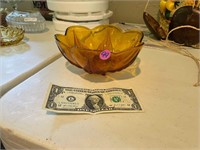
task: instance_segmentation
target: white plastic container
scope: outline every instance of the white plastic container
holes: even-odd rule
[[[111,17],[113,13],[113,12],[108,10],[109,3],[108,0],[47,0],[47,5],[50,10],[54,11],[53,23],[54,23],[55,28],[56,32],[58,32],[65,33],[66,29],[70,26],[78,25],[85,26],[89,28],[93,28],[99,25],[105,24],[109,24],[109,17]]]
[[[47,0],[47,4],[48,8],[49,9],[55,12],[59,12],[76,13],[85,13],[96,12],[100,12],[108,10],[108,0]]]

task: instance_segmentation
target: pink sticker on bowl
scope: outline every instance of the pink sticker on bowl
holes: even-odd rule
[[[112,53],[108,50],[103,50],[100,54],[100,59],[102,60],[106,60],[110,58],[111,54]]]

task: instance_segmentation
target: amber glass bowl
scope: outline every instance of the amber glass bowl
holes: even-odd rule
[[[24,37],[24,30],[20,28],[14,27],[8,27],[0,26],[0,46],[8,46],[18,44]]]
[[[143,35],[142,31],[132,30],[124,32],[119,28],[113,25],[100,25],[92,29],[82,26],[71,26],[66,29],[65,35],[57,34],[55,35],[55,39],[58,47],[64,57],[72,64],[80,68],[82,68],[89,73],[104,74],[107,72],[112,72],[119,71],[127,67],[133,63],[140,51],[143,45],[142,38],[143,40]]]

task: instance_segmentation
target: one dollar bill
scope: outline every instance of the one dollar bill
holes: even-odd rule
[[[56,85],[51,84],[48,91],[46,99],[43,105],[43,108],[49,111],[51,111],[59,113],[96,113],[117,112],[138,112],[142,111],[142,108],[137,99],[132,89],[115,88],[103,89],[89,89],[81,88],[67,87],[63,87]]]

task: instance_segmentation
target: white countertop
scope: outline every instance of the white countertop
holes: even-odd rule
[[[144,46],[138,56],[135,63],[130,66],[126,69],[119,72],[109,73],[105,76],[99,75],[89,74],[78,68],[70,64],[62,57],[40,71],[5,94],[0,102],[0,121],[1,137],[3,142],[7,148],[30,149],[53,149],[57,150],[62,149],[87,149],[126,150],[124,149],[137,150],[200,150],[199,131],[199,111],[200,105],[199,101],[200,93],[200,87],[194,87],[193,85],[196,81],[197,73],[197,69],[194,62],[190,59],[181,55],[172,52]],[[50,113],[42,109],[42,105],[50,83],[71,87],[88,88],[108,88],[113,87],[132,88],[139,100],[145,112],[139,113],[118,113],[91,115],[67,114],[60,114]],[[191,49],[190,51],[199,55],[200,50]]]
[[[14,46],[1,47],[0,50],[0,97],[12,88],[41,69],[47,65],[60,57],[61,55],[56,45],[54,38],[55,30],[54,32],[54,27],[52,22],[47,21],[46,24],[47,28],[44,32],[40,33],[25,33],[25,36],[23,40],[18,44]]]

